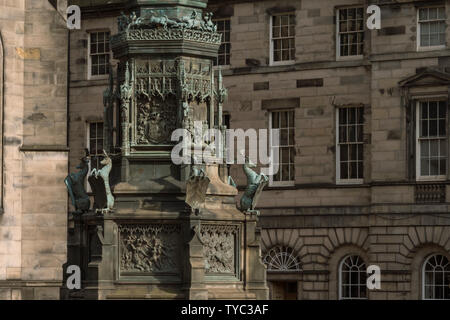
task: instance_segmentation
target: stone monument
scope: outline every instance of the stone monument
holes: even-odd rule
[[[226,166],[220,163],[217,150],[211,154],[207,163],[174,164],[171,157],[172,150],[178,142],[171,139],[173,130],[181,128],[193,133],[195,123],[200,123],[203,128],[216,129],[223,133],[226,128],[222,124],[222,105],[226,96],[220,72],[213,68],[213,61],[217,56],[221,37],[211,19],[211,13],[203,12],[208,0],[133,0],[128,3],[127,12],[118,17],[119,33],[110,39],[115,59],[119,60],[115,88],[112,80],[104,96],[105,110],[105,159],[109,157],[109,183],[114,199],[112,210],[91,210],[86,213],[70,214],[67,265],[80,265],[82,277],[82,288],[78,290],[61,289],[66,299],[267,299],[266,272],[260,256],[260,242],[256,210],[238,210],[236,204],[237,189],[228,183],[229,178]]]

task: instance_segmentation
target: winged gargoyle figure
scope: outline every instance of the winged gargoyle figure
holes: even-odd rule
[[[98,170],[94,168],[89,175],[88,180],[94,195],[94,209],[98,212],[103,214],[108,213],[113,211],[114,202],[114,198],[111,192],[109,182],[109,174],[112,168],[112,160],[108,155],[105,150],[103,150],[104,158],[100,163],[104,166]]]
[[[66,177],[64,181],[68,190],[73,206],[75,207],[76,213],[83,213],[88,211],[90,207],[90,200],[85,190],[85,178],[88,172],[88,166],[90,158],[89,155],[89,150],[85,148],[85,156],[81,160],[80,164],[76,168],[81,170],[75,173],[71,173]]]
[[[257,166],[253,163],[245,155],[245,162],[243,165],[243,170],[247,177],[247,186],[245,190],[243,195],[240,200],[241,210],[245,212],[249,212],[258,213],[258,212],[255,208],[260,195],[261,195],[263,189],[268,183],[268,177],[262,173],[258,174],[250,168],[254,168]]]

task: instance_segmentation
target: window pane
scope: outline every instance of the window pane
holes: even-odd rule
[[[345,142],[349,141],[347,139],[347,126],[339,126],[339,142]]]
[[[341,177],[339,178],[344,179],[348,179],[348,163],[346,162],[342,162],[341,164],[340,173]]]
[[[428,9],[420,9],[419,12],[419,20],[427,20],[428,18]]]
[[[431,140],[430,143],[430,157],[438,157],[439,155],[439,141],[437,140]]]
[[[363,176],[364,171],[363,170],[363,162],[358,162],[358,178],[362,178]]]
[[[288,149],[291,149],[287,147],[284,147],[280,148],[281,153],[281,157],[280,162],[283,163],[289,163],[289,158],[290,150]]]
[[[439,161],[437,160],[430,160],[430,175],[433,176],[438,175],[439,173]]]
[[[283,145],[287,145],[288,143],[288,130],[286,129],[281,129],[280,132],[280,144]]]
[[[280,37],[280,28],[278,27],[273,27],[273,37]]]
[[[350,179],[356,179],[358,178],[357,173],[357,162],[353,162],[355,161],[351,162],[350,163]]]
[[[352,125],[350,126],[348,126],[348,130],[349,138],[348,136],[349,142],[355,142],[356,140],[356,126]]]
[[[428,158],[429,156],[429,141],[427,140],[425,141],[421,141],[420,144],[420,148],[421,158]]]
[[[429,120],[429,136],[432,137],[438,136],[437,135],[437,131],[438,121],[436,120]]]
[[[281,115],[281,128],[286,128],[288,127],[287,112],[281,112],[280,117]]]
[[[446,159],[441,159],[440,162],[440,170],[439,174],[442,175],[446,175],[447,169],[446,170],[447,166],[447,162]]]
[[[279,128],[279,113],[277,112],[273,112],[272,115],[272,128]]]
[[[284,163],[282,166],[282,180],[284,181],[288,181],[290,180],[289,171],[289,164],[285,165]]]
[[[281,17],[279,16],[274,16],[273,19],[273,25],[276,26],[280,26],[281,24]]]
[[[437,8],[429,8],[428,12],[429,16],[428,18],[429,20],[436,19],[438,16],[437,12]]]
[[[340,150],[340,160],[342,161],[346,161],[350,160],[348,158],[348,154],[349,150],[348,145],[341,145]]]
[[[349,155],[350,159],[348,160],[357,160],[357,150],[358,146],[355,144],[351,144],[350,147],[350,157]]]
[[[420,161],[421,165],[420,171],[422,176],[428,176],[430,171],[429,167],[429,163],[428,159],[423,159]]]
[[[442,157],[446,157],[447,155],[447,140],[445,139],[441,139],[440,142],[440,156]]]

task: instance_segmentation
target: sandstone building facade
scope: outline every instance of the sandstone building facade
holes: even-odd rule
[[[67,120],[67,101],[68,31],[66,27],[65,14],[66,3],[62,1],[45,1],[15,0],[0,2],[0,105],[2,138],[1,143],[1,170],[0,261],[0,299],[58,299],[62,280],[62,265],[66,260],[67,218],[67,192],[62,182],[68,171]]]
[[[447,27],[450,16],[450,1],[431,1],[289,0],[209,0],[209,7],[223,36],[218,60],[229,95],[224,107],[225,121],[232,128],[281,128],[281,150],[280,173],[272,177],[259,202],[263,260],[267,266],[267,278],[273,299],[450,299],[450,231],[449,140],[448,111],[450,75],[450,32]],[[67,197],[63,181],[69,167],[72,172],[87,147],[93,156],[101,152],[103,139],[103,93],[108,87],[109,62],[115,68],[108,41],[110,35],[117,33],[117,16],[128,9],[124,1],[70,1],[82,8],[82,29],[68,32],[63,19],[65,8],[64,1],[6,1],[0,7],[1,57],[0,70],[3,141],[1,147],[3,165],[2,180],[3,213],[0,217],[0,229],[3,239],[0,249],[0,292],[3,299],[57,297],[66,255],[67,221]],[[371,264],[381,268],[381,290],[368,290],[365,285],[366,269]],[[367,6],[373,3],[381,7],[381,30],[371,30],[366,27]],[[240,187],[246,186],[241,167],[232,165],[231,174]]]

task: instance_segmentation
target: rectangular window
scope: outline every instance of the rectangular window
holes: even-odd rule
[[[337,150],[336,155],[337,163],[336,170],[338,183],[363,183],[363,130],[364,118],[363,107],[345,107],[337,109]]]
[[[100,162],[103,155],[103,122],[92,122],[88,124],[88,137],[87,146],[91,159],[90,163],[91,165],[90,171],[94,168],[100,169],[101,167]]]
[[[217,32],[222,35],[221,40],[221,44],[219,50],[218,58],[214,60],[214,65],[218,66],[230,65],[230,54],[231,50],[230,33],[231,29],[230,25],[230,18],[225,18],[223,19],[214,19],[213,21],[217,26]]]
[[[429,8],[420,8],[418,11],[418,29],[419,47],[421,48],[440,47],[445,46],[446,20],[445,7],[433,7]]]
[[[418,180],[446,180],[447,170],[447,105],[445,101],[418,101],[417,106],[416,120],[418,119],[416,125],[417,145],[416,143],[417,151],[417,176]]]
[[[279,14],[271,16],[271,63],[277,63],[295,60],[295,13],[286,13],[284,14]]]
[[[364,11],[363,7],[353,7],[351,8],[346,8],[338,9],[337,16],[337,57],[362,57],[364,50]]]
[[[284,110],[282,111],[275,111],[270,113],[270,121],[271,129],[279,129],[280,142],[279,147],[279,171],[274,175],[270,176],[270,185],[275,186],[280,186],[293,185],[295,180],[295,133],[294,114],[294,110]]]
[[[110,42],[109,40],[110,36],[109,32],[102,31],[100,32],[91,32],[89,38],[89,78],[103,77],[109,73],[110,53]]]

